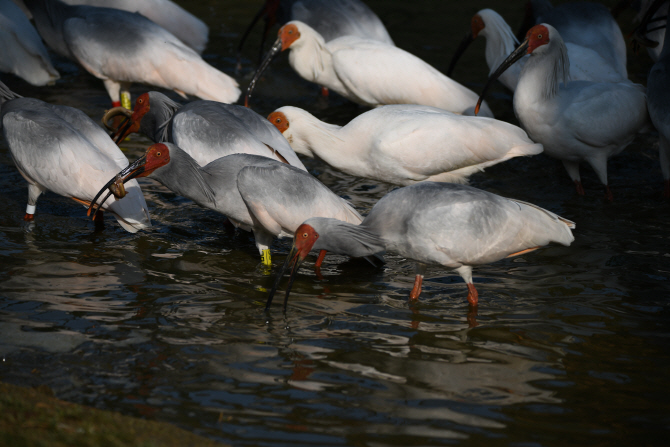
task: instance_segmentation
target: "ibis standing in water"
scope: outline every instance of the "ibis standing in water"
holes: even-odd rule
[[[108,111],[103,118],[104,124],[119,114],[127,115],[128,119],[113,130],[112,138],[119,142],[131,133],[139,131],[157,143],[171,142],[187,152],[202,166],[226,155],[237,153],[246,153],[269,157],[302,169],[306,169],[286,140],[277,129],[261,116],[246,107],[205,100],[194,101],[182,106],[161,93],[152,91],[140,95],[136,100],[135,107],[132,113],[123,107],[114,108]]]
[[[342,127],[325,123],[304,110],[289,106],[278,109],[268,116],[268,120],[281,131],[296,152],[311,157],[318,157],[333,167],[351,175],[368,178],[403,186],[426,180],[459,183],[466,183],[469,175],[514,157],[534,155],[542,153],[542,145],[532,142],[523,130],[511,124],[490,118],[463,116],[433,107],[414,105],[388,105],[365,112]]]
[[[259,19],[263,18],[265,22],[260,47],[260,52],[262,56],[263,46],[270,29],[276,23],[283,25],[289,21],[298,20],[308,25],[314,29],[323,37],[326,42],[339,37],[350,35],[376,40],[393,45],[393,41],[380,19],[366,4],[359,0],[266,0],[263,6],[255,16],[244,33],[238,47],[238,66],[243,46],[252,29]]]
[[[326,42],[314,29],[299,21],[291,21],[279,30],[279,37],[250,82],[245,101],[247,105],[255,84],[276,54],[290,48],[289,63],[301,77],[334,91],[348,99],[359,104],[372,107],[389,104],[415,104],[431,106],[461,114],[472,114],[478,97],[474,92],[446,76],[419,58],[395,46],[369,39],[365,39],[354,36],[345,36]],[[494,116],[485,104],[482,111],[484,116]]]
[[[498,260],[532,251],[553,242],[569,246],[574,239],[572,232],[574,223],[551,212],[531,204],[503,197],[467,186],[444,183],[424,182],[391,191],[377,203],[360,225],[354,225],[334,219],[312,218],[300,225],[295,232],[294,243],[267,301],[266,310],[270,307],[275,292],[282,276],[292,262],[293,266],[285,296],[284,311],[297,269],[311,250],[322,250],[357,257],[392,252],[418,262],[414,286],[410,294],[410,300],[418,299],[427,265],[437,264],[456,271],[466,282],[468,290],[467,300],[471,306],[478,306],[478,293],[472,281],[472,266],[494,262]]]
[[[44,40],[55,52],[78,62],[90,73],[103,81],[114,106],[121,105],[121,90],[127,91],[130,82],[139,82],[173,90],[184,97],[191,95],[206,99],[230,103],[238,99],[240,92],[236,81],[205,62],[198,54],[169,32],[142,15],[122,10],[82,5],[71,6],[59,0],[24,0],[34,18],[38,30]],[[126,107],[130,107],[129,95]]]
[[[0,0],[0,48],[2,48],[2,55],[0,59],[0,71],[11,73],[23,79],[33,85],[40,86],[55,82],[60,76],[57,70],[53,67],[52,63],[39,35],[22,10],[11,0]]]
[[[481,35],[486,39],[485,58],[491,74],[518,45],[518,41],[507,23],[498,13],[490,9],[482,9],[471,18],[471,31],[467,33],[451,60],[447,75],[450,76],[459,58],[476,37]],[[609,61],[591,48],[568,42],[565,42],[570,62],[570,80],[587,80],[599,82],[620,82],[626,80],[626,72],[622,73]],[[524,57],[515,63],[498,78],[509,90],[515,90],[521,70],[528,58]]]
[[[339,197],[307,172],[269,158],[250,154],[233,154],[218,159],[202,167],[187,153],[171,143],[158,143],[150,146],[145,155],[122,171],[100,190],[93,202],[91,212],[98,197],[104,193],[109,186],[116,186],[133,178],[147,176],[156,180],[179,195],[190,199],[202,206],[224,214],[235,226],[254,233],[255,240],[264,264],[271,265],[270,246],[274,237],[291,237],[302,222],[311,217],[331,217],[355,224],[361,223],[362,218],[347,201]]]
[[[565,45],[559,33],[549,24],[540,24],[530,29],[525,40],[498,68],[491,76],[483,91],[480,102],[484,96],[488,87],[508,68],[526,54],[530,54],[528,61],[522,70],[513,100],[515,114],[532,140],[542,144],[546,154],[562,161],[579,194],[584,194],[579,171],[579,163],[585,161],[589,163],[605,186],[607,200],[613,200],[607,179],[607,158],[619,153],[632,142],[636,134],[646,128],[649,122],[644,87],[629,82],[615,83],[602,83],[583,81],[568,82],[569,61]]]
[[[50,190],[88,207],[105,180],[128,165],[128,160],[99,125],[82,112],[70,107],[52,105],[33,98],[23,98],[10,91],[4,84],[0,83],[0,121],[3,133],[17,168],[28,183],[28,203],[24,220],[33,221],[37,199],[43,192]],[[103,201],[101,208],[114,214],[121,226],[131,233],[151,227],[148,209],[139,185],[134,181],[125,186],[125,197],[119,201],[113,198]]]

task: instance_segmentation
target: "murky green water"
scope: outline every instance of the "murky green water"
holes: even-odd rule
[[[262,309],[274,277],[259,265],[258,254],[249,233],[227,233],[221,215],[200,208],[151,181],[142,183],[153,218],[153,231],[130,235],[109,218],[105,231],[95,232],[82,207],[50,192],[40,199],[34,228],[22,222],[28,191],[3,142],[0,148],[0,182],[3,194],[0,223],[0,380],[23,385],[47,384],[62,399],[176,424],[197,433],[237,445],[504,445],[527,446],[601,445],[667,445],[670,434],[669,350],[670,203],[662,200],[657,138],[648,134],[608,164],[615,203],[607,204],[593,171],[582,168],[587,195],[579,198],[559,162],[543,156],[507,162],[472,177],[471,185],[543,206],[578,223],[572,247],[552,247],[476,269],[474,278],[481,295],[478,315],[468,314],[465,285],[457,274],[430,267],[419,304],[407,305],[414,272],[412,263],[393,255],[381,269],[336,255],[327,258],[319,281],[307,261],[297,279],[286,316],[277,307],[268,315]],[[444,71],[473,13],[491,2],[370,1],[397,43]],[[329,122],[345,123],[364,110],[335,96],[320,98],[317,88],[293,74],[284,55],[274,63],[256,90],[253,108],[264,115],[285,104],[303,107]],[[260,2],[210,1],[180,3],[207,21],[211,30],[207,61],[232,75],[238,39]],[[54,87],[37,89],[5,74],[0,78],[20,94],[81,108],[97,119],[109,103],[101,83],[68,61],[56,60],[63,79]],[[364,213],[392,187],[342,174],[316,161],[305,162],[313,174]],[[479,91],[487,76],[482,42],[474,44],[453,76]],[[489,101],[498,117],[514,121],[509,94],[498,84]],[[247,47],[240,83],[246,87],[255,66],[257,33]],[[644,53],[631,62],[631,77],[642,83],[651,64]],[[516,26],[523,4],[497,1],[497,10]],[[129,142],[128,157],[135,160],[149,141],[138,137]],[[276,263],[282,263],[290,243],[278,240],[273,247]],[[135,85],[134,95],[147,90]]]

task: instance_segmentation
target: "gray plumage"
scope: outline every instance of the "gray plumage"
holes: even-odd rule
[[[275,152],[280,155],[292,165],[306,171],[306,169],[282,134],[266,119],[250,109],[245,107],[204,100],[190,102],[182,107],[161,93],[153,91],[148,92],[150,106],[149,111],[141,118],[140,131],[156,142],[168,142],[173,143],[189,153],[202,166],[224,156],[236,153],[247,153],[278,159]]]
[[[332,193],[327,187],[305,171],[266,157],[248,154],[233,154],[218,159],[202,167],[187,153],[173,144],[165,143],[170,152],[170,163],[153,171],[149,176],[157,180],[178,194],[193,200],[200,205],[224,214],[238,227],[254,232],[259,251],[269,247],[273,237],[291,237],[299,225],[308,218],[316,216],[331,217],[357,224],[363,219],[348,202]]]

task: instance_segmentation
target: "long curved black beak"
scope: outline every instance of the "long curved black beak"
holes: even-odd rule
[[[504,60],[494,73],[490,75],[488,80],[483,89],[475,108],[475,115],[477,115],[488,89],[492,83],[496,81],[500,75],[506,71],[511,66],[520,59],[527,54],[529,43],[530,42],[526,39]]]
[[[306,258],[301,258],[297,248],[294,244],[285,261],[270,292],[266,305],[265,310],[269,310],[275,294],[281,280],[286,271],[292,262],[293,264],[286,289],[283,307],[283,311],[286,312],[288,299],[293,283],[295,279],[297,270],[304,260]]]
[[[113,193],[110,187],[115,184],[121,179],[123,185],[124,184],[144,172],[144,165],[146,162],[146,154],[121,171],[103,186],[91,202],[86,214],[94,218],[102,205]],[[96,208],[98,198],[106,191],[109,191],[103,199]]]
[[[237,62],[236,69],[238,72],[241,68],[241,53],[245,42],[252,30],[255,25],[265,14],[266,9],[265,4],[256,14],[248,26],[243,35],[238,46],[237,51]],[[259,53],[259,61],[261,60],[264,43],[269,29],[269,20],[266,19],[266,23],[261,41]]]
[[[264,71],[269,65],[275,56],[282,51],[282,43],[281,38],[278,38],[273,45],[266,55],[264,59],[255,73],[247,89],[245,97],[245,107],[249,107],[249,101],[252,92],[255,87],[256,83]]]
[[[449,67],[447,71],[447,76],[451,77],[453,71],[457,62],[468,47],[474,40],[472,32],[467,32],[466,34],[457,48],[450,62]]]

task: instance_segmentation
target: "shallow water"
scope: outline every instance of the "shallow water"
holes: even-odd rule
[[[578,197],[560,162],[541,156],[504,163],[470,178],[473,186],[540,205],[578,223],[571,247],[554,246],[475,269],[475,283],[481,295],[478,313],[468,311],[465,287],[458,274],[430,267],[419,303],[407,304],[414,274],[413,263],[391,254],[383,268],[337,256],[328,256],[319,281],[309,259],[301,269],[285,316],[278,305],[268,314],[262,310],[275,275],[290,247],[290,241],[275,241],[273,270],[264,269],[249,233],[228,233],[219,214],[200,208],[149,179],[142,182],[153,220],[153,230],[129,235],[109,217],[104,231],[95,231],[82,206],[49,192],[40,199],[34,226],[22,221],[28,191],[3,142],[0,148],[0,172],[4,203],[0,212],[0,380],[23,385],[49,385],[59,398],[141,417],[171,422],[197,433],[236,445],[505,445],[528,446],[667,444],[670,424],[668,279],[670,275],[670,204],[662,198],[657,135],[641,135],[631,147],[608,163],[615,203],[605,203],[599,182],[588,166],[582,169],[587,196]],[[367,3],[381,16],[396,43],[444,71],[473,13],[491,2],[371,1]],[[326,121],[343,124],[365,110],[335,96],[319,98],[318,89],[293,73],[284,54],[275,61],[254,92],[253,109],[264,115],[285,104],[303,107]],[[233,75],[237,41],[260,2],[212,1],[180,2],[210,25],[210,43],[204,57],[215,66]],[[7,74],[0,78],[19,94],[79,107],[98,120],[109,103],[101,83],[68,61],[55,59],[63,78],[54,87],[34,88]],[[365,214],[392,186],[341,174],[318,161],[306,160],[311,172]],[[460,63],[453,77],[480,92],[486,77],[482,42],[476,42]],[[514,122],[509,93],[497,84],[488,99],[497,117]],[[247,45],[239,80],[245,88],[256,65],[258,32]],[[631,78],[643,83],[651,63],[644,53],[630,60]],[[516,26],[520,20],[522,5],[498,2],[497,10]],[[127,156],[134,161],[149,142],[137,136],[127,143]],[[630,14],[620,21],[629,31]],[[134,96],[148,88],[135,85]]]

